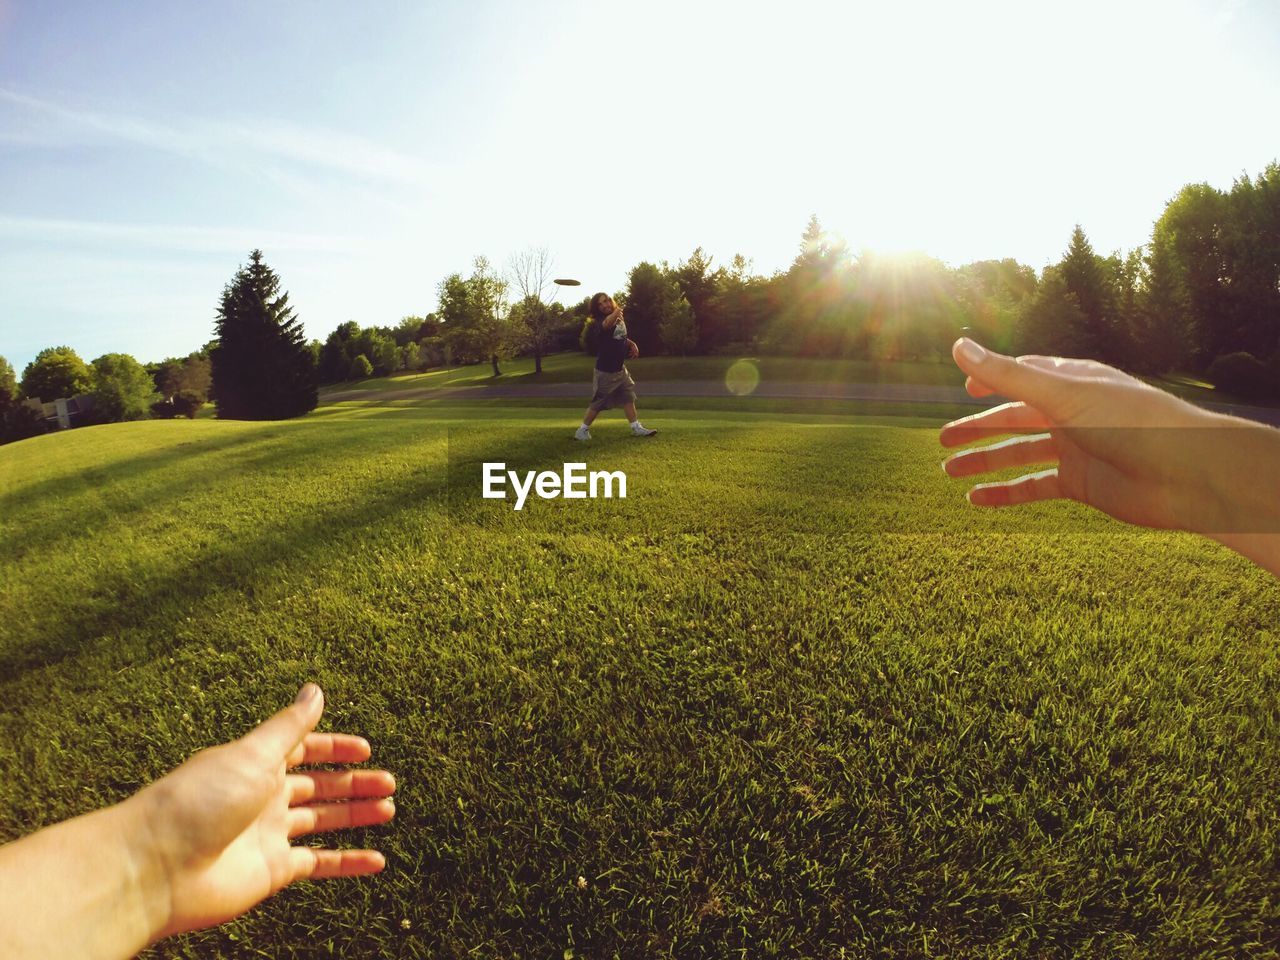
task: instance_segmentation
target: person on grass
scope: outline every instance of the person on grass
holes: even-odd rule
[[[590,301],[587,337],[588,347],[597,355],[593,373],[593,394],[581,424],[574,435],[576,440],[587,441],[591,439],[589,428],[601,411],[614,406],[622,406],[634,436],[643,437],[656,436],[657,430],[645,428],[638,418],[635,402],[634,382],[625,366],[625,361],[639,356],[638,346],[628,338],[623,311],[606,292],[594,294]]]
[[[0,848],[0,955],[9,960],[57,956],[106,959],[130,957],[158,939],[223,923],[298,880],[369,875],[383,870],[384,857],[374,850],[335,850],[291,845],[294,840],[313,833],[385,823],[393,819],[395,780],[387,771],[359,769],[299,770],[300,765],[361,763],[371,757],[369,743],[358,736],[313,733],[325,705],[320,687],[307,683],[292,704],[239,739],[198,753],[161,779],[118,804],[43,829]]]

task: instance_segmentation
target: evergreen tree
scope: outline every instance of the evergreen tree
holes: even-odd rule
[[[1059,266],[1059,272],[1068,293],[1073,296],[1085,322],[1081,340],[1083,355],[1108,362],[1119,361],[1115,332],[1112,326],[1112,300],[1108,273],[1103,260],[1096,255],[1081,226],[1076,224],[1066,255]]]
[[[1191,358],[1194,342],[1186,295],[1181,283],[1170,240],[1163,236],[1147,246],[1145,283],[1140,291],[1135,320],[1135,339],[1143,362],[1138,369],[1160,374],[1185,366]]]
[[[301,326],[288,302],[288,294],[280,292],[280,278],[265,264],[260,249],[250,253],[250,263],[239,270],[223,292],[216,320],[217,345],[212,352],[213,390],[219,418],[254,420],[282,419],[301,415],[315,408],[318,400],[316,368]]]
[[[1042,354],[1075,357],[1087,355],[1088,322],[1075,297],[1068,289],[1064,278],[1058,268],[1046,268],[1035,294],[1025,301],[1014,334],[1015,350],[1020,353]]]
[[[786,273],[777,279],[777,289],[781,308],[776,314],[766,339],[767,347],[784,353],[827,355],[840,351],[847,341],[860,339],[861,326],[852,315],[853,303],[847,295],[851,276],[849,254],[842,242],[830,237],[815,215],[810,218],[802,236],[799,253]]]

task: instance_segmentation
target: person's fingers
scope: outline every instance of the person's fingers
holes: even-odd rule
[[[995,392],[1014,400],[1024,401],[1055,417],[1060,416],[1066,409],[1071,396],[1071,379],[1065,374],[1026,362],[1028,357],[1014,358],[988,350],[972,340],[963,337],[955,342],[952,349],[954,359],[963,372]]]
[[[287,758],[287,764],[291,767],[302,764],[359,763],[368,760],[371,755],[371,748],[367,740],[362,737],[344,734],[310,733],[290,753]]]
[[[242,742],[259,750],[274,762],[284,760],[302,743],[304,738],[318,723],[324,708],[323,694],[317,684],[308,683],[303,686],[293,704],[277,713],[244,736]]]
[[[383,798],[391,796],[395,792],[396,784],[393,775],[384,770],[344,770],[340,771],[311,771],[299,774],[290,774],[287,779],[291,806],[318,801],[343,800],[361,798]]]
[[[1055,468],[1037,473],[1025,475],[1014,480],[977,485],[968,492],[969,502],[977,506],[996,507],[1018,505],[1041,500],[1062,499],[1064,495],[1059,481],[1058,470]]]
[[[964,451],[953,456],[943,463],[944,472],[953,477],[961,477],[1041,463],[1052,463],[1058,459],[1058,447],[1052,435],[1046,433],[1025,437],[1015,437],[985,447]]]
[[[1134,378],[1113,367],[1095,360],[1085,359],[1030,355],[1019,358],[1020,362],[1046,371],[1078,378],[1100,379],[1115,382],[1129,382]]]
[[[989,387],[972,377],[966,377],[965,388],[968,393],[972,396],[979,399],[994,395],[994,391]]]
[[[365,849],[359,850],[333,850],[304,847],[291,847],[290,852],[290,863],[292,870],[291,882],[304,879],[320,879],[358,876],[378,873],[386,867],[385,857],[377,851]]]
[[[395,815],[394,801],[388,798],[372,800],[354,800],[347,802],[317,804],[290,808],[288,812],[288,835],[292,838],[307,834],[358,827],[377,825],[390,821]]]
[[[940,433],[940,443],[946,447],[952,447],[1003,434],[1047,430],[1053,425],[1044,414],[1029,405],[1019,402],[1010,402],[951,422],[943,426]]]

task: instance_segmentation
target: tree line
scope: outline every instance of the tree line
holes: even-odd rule
[[[211,368],[207,347],[184,358],[170,358],[157,363],[142,364],[126,353],[107,353],[87,364],[70,346],[44,348],[26,368],[20,381],[6,358],[0,356],[0,444],[44,433],[49,428],[42,411],[22,401],[81,397],[85,401],[75,418],[75,426],[134,420],[150,417],[169,418],[180,416],[193,418],[208,399],[211,386]]]
[[[953,340],[965,332],[1002,351],[1088,357],[1146,376],[1178,372],[1204,376],[1227,392],[1249,399],[1280,400],[1280,165],[1270,163],[1257,178],[1244,174],[1225,192],[1203,184],[1187,185],[1167,204],[1146,245],[1104,255],[1095,251],[1080,224],[1071,231],[1061,259],[1039,271],[1014,259],[988,260],[951,267],[924,254],[886,256],[870,251],[853,252],[812,217],[804,230],[797,255],[787,268],[762,277],[740,253],[723,266],[700,247],[680,262],[641,262],[631,269],[617,299],[626,306],[628,330],[645,355],[743,353],[867,359],[874,361],[946,361]],[[461,363],[488,359],[497,375],[502,355],[542,353],[569,345],[586,320],[586,300],[566,308],[545,305],[537,271],[529,281],[529,253],[504,276],[478,257],[469,276],[454,273],[440,283],[438,312],[427,316],[419,328],[427,352],[452,344]]]
[[[1244,174],[1225,192],[1201,183],[1183,188],[1155,222],[1149,243],[1127,252],[1097,254],[1080,224],[1072,232],[1061,260],[1040,272],[1010,259],[975,262],[953,268],[923,254],[886,257],[866,250],[856,255],[812,218],[802,236],[799,253],[789,267],[768,277],[755,276],[741,256],[718,268],[700,247],[677,265],[641,263],[630,271],[625,299],[628,327],[645,353],[716,353],[734,351],[892,361],[945,359],[955,338],[965,331],[999,350],[1094,358],[1146,376],[1176,371],[1204,375],[1224,390],[1252,399],[1280,399],[1280,166],[1272,162],[1256,179]]]
[[[1061,260],[1038,271],[1013,259],[988,260],[952,267],[923,254],[884,256],[871,251],[853,252],[812,217],[803,232],[798,253],[788,268],[763,277],[741,253],[722,266],[700,247],[680,262],[640,262],[628,272],[626,289],[615,297],[626,306],[628,331],[645,355],[742,353],[857,358],[878,361],[944,361],[955,338],[965,332],[999,350],[1090,357],[1145,375],[1192,372],[1245,399],[1280,400],[1280,164],[1272,162],[1256,178],[1244,174],[1225,192],[1204,184],[1187,185],[1165,206],[1148,243],[1127,252],[1096,253],[1081,225],[1074,227]],[[454,272],[439,282],[436,312],[403,317],[394,327],[343,323],[324,340],[307,340],[278,278],[256,249],[222,292],[212,341],[188,356],[144,365],[126,354],[108,353],[88,364],[66,345],[42,350],[17,380],[12,366],[0,356],[0,442],[43,432],[44,418],[21,400],[90,396],[82,422],[107,422],[151,416],[191,416],[212,400],[220,417],[261,420],[295,416],[315,407],[318,385],[443,365],[488,362],[497,377],[503,357],[530,354],[539,373],[544,355],[583,345],[589,298],[566,306],[552,299],[551,257],[545,248],[531,248],[512,257],[503,271],[479,255],[468,273]]]

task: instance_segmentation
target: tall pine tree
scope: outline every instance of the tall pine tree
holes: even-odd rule
[[[1112,315],[1114,307],[1108,276],[1101,258],[1096,255],[1081,226],[1077,224],[1074,228],[1068,250],[1058,269],[1067,290],[1074,298],[1084,319],[1084,328],[1081,332],[1084,352],[1089,357],[1111,363],[1122,362],[1117,347]]]
[[[215,326],[217,345],[211,353],[213,389],[218,418],[252,420],[283,419],[298,416],[314,409],[318,401],[315,362],[298,320],[288,302],[288,293],[281,293],[279,277],[265,264],[260,249],[251,251],[249,264],[242,267],[223,291]]]

